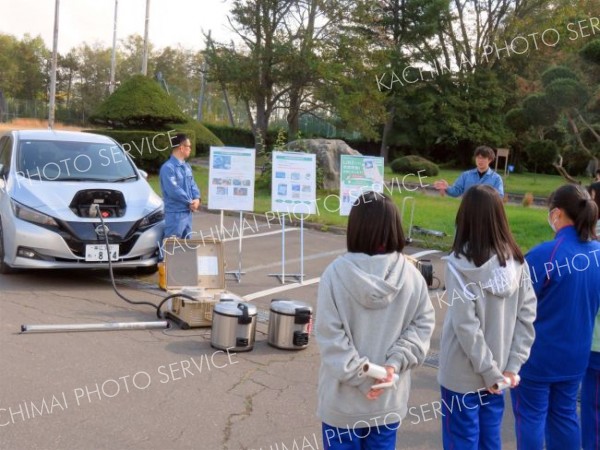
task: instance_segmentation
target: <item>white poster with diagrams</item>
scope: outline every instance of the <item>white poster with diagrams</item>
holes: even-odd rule
[[[272,211],[300,215],[316,214],[316,155],[298,152],[272,152]]]
[[[369,191],[379,192],[383,192],[384,180],[384,158],[380,157],[345,155],[341,155],[340,168],[340,215],[345,216],[349,215],[352,206],[356,199],[362,194]]]
[[[208,208],[218,210],[243,211],[254,211],[255,160],[255,149],[251,148],[219,147],[210,147]]]

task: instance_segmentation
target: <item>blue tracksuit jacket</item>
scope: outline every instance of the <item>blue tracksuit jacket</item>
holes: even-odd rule
[[[471,187],[477,184],[486,184],[495,188],[499,193],[502,198],[504,196],[503,183],[501,176],[489,168],[485,174],[480,178],[477,169],[468,170],[462,173],[452,186],[449,187],[446,191],[447,194],[452,197],[459,197]]]

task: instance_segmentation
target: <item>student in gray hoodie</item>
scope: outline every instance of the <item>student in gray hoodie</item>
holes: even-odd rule
[[[491,186],[478,185],[469,189],[463,198],[456,217],[456,232],[451,254],[443,259],[447,261],[445,303],[448,307],[442,331],[438,380],[441,386],[443,423],[442,434],[444,449],[478,450],[501,449],[501,423],[504,406],[504,397],[500,382],[514,388],[518,383],[517,373],[528,357],[535,335],[533,323],[536,311],[536,299],[526,262],[510,231],[501,198]]]
[[[429,298],[426,282],[419,272],[401,253],[405,244],[398,209],[390,198],[383,194],[369,192],[360,196],[353,205],[349,217],[347,233],[347,253],[337,258],[324,272],[320,281],[316,314],[316,337],[321,355],[321,363],[318,386],[318,415],[323,423],[323,440],[325,449],[362,449],[394,450],[397,431],[407,411],[411,369],[423,363],[428,350],[434,325],[434,311]],[[379,379],[371,378],[362,373],[366,363],[385,367],[386,376]],[[386,388],[373,388],[377,383],[393,381],[395,374],[398,378],[394,386]]]

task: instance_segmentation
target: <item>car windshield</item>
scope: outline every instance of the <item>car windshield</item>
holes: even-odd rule
[[[131,162],[123,150],[115,144],[65,141],[22,140],[17,151],[17,171],[20,175],[34,180],[53,181],[91,181],[110,182],[137,179],[137,174]]]

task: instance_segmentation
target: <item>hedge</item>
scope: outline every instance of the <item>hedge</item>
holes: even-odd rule
[[[211,146],[223,146],[224,142],[206,127],[206,126],[192,118],[188,118],[186,122],[179,124],[174,123],[169,125],[169,129],[177,129],[184,128],[189,130],[193,130],[195,137],[195,155],[208,154]]]
[[[255,148],[255,143],[254,136],[251,130],[241,128],[222,125],[218,125],[205,123],[204,126],[220,139],[226,146],[249,148]],[[277,140],[278,130],[271,129],[267,133],[267,147],[271,149]]]
[[[187,134],[192,144],[192,151],[190,157],[193,157],[195,153],[195,144],[196,140],[194,130],[188,129],[179,128],[166,131],[126,130],[101,129],[83,130],[85,132],[103,135],[110,137],[117,141],[132,158],[138,168],[145,170],[152,173],[157,173],[165,160],[169,159],[171,152],[170,137],[179,132]]]
[[[436,176],[439,172],[439,167],[434,163],[422,157],[415,155],[409,155],[397,159],[392,162],[390,166],[394,173],[417,173],[420,171],[427,176]]]
[[[245,129],[232,127],[228,126],[208,124],[205,123],[204,126],[222,141],[227,146],[250,148],[254,148],[254,137],[252,131]]]

